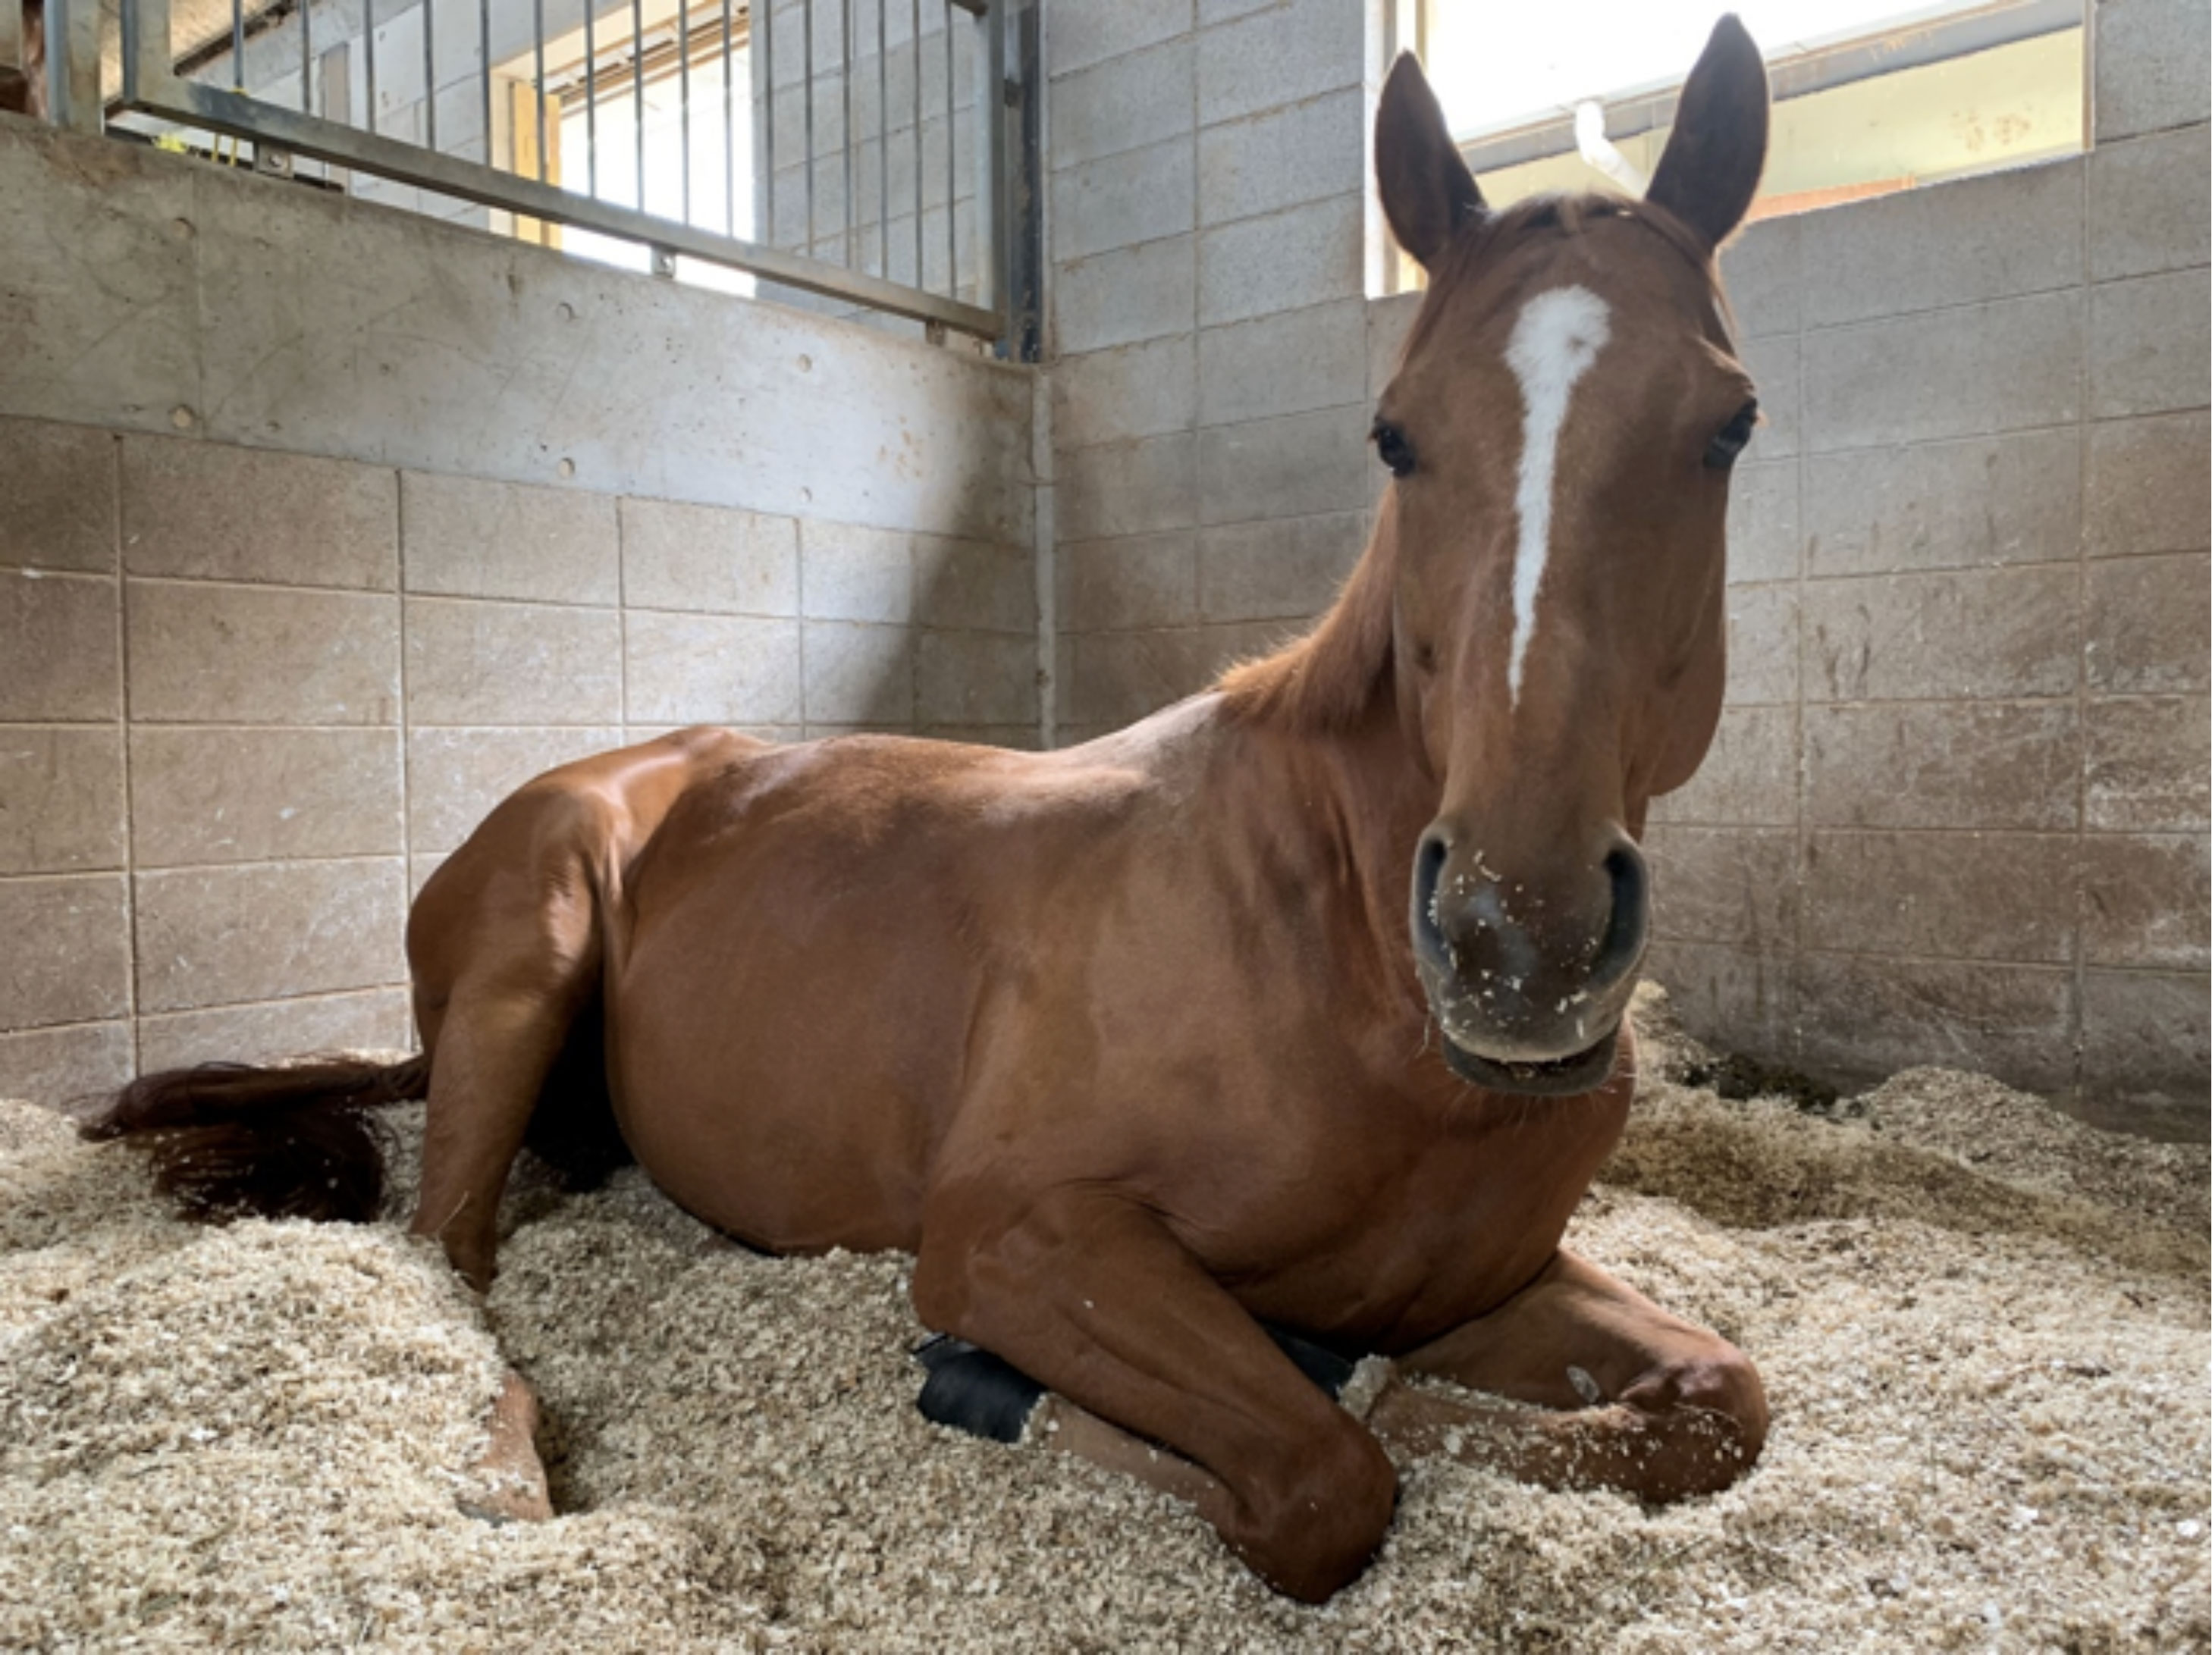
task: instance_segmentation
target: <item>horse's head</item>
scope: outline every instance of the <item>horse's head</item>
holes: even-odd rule
[[[1378,458],[1392,472],[1380,532],[1394,538],[1393,659],[1408,740],[1441,786],[1442,807],[1420,839],[1413,868],[1411,925],[1420,978],[1456,1072],[1490,1088],[1525,1093],[1585,1092],[1604,1081],[1648,935],[1648,876],[1637,845],[1650,799],[1689,779],[1717,724],[1724,678],[1723,519],[1730,465],[1756,420],[1752,383],[1731,351],[1712,256],[1748,209],[1765,159],[1768,88],[1756,46],[1732,16],[1720,23],[1683,93],[1674,132],[1643,204],[1589,197],[1487,209],[1416,64],[1401,58],[1384,88],[1376,123],[1376,163],[1382,203],[1401,245],[1429,271],[1430,290],[1374,421]]]

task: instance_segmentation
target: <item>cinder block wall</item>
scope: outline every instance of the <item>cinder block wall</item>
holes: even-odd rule
[[[0,262],[17,356],[0,375],[0,1095],[62,1099],[171,1062],[410,1041],[401,945],[408,894],[505,791],[556,761],[698,720],[796,737],[868,726],[1031,745],[1039,728],[1028,373],[840,324],[624,276],[378,209],[0,118],[0,193],[15,227]]]
[[[1692,785],[1661,805],[1653,834],[1664,943],[1654,964],[1694,1023],[1809,1070],[1852,1078],[1925,1061],[1980,1065],[2107,1119],[2202,1135],[2207,1100],[2208,243],[2204,9],[2170,0],[2112,0],[2097,9],[2095,148],[2085,157],[1754,227],[1725,261],[1770,420],[1741,477],[1733,540],[1730,702],[1713,756]]]
[[[2094,8],[2095,149],[2081,159],[1753,227],[1723,261],[1768,420],[1741,469],[1732,512],[1731,683],[1719,740],[1698,779],[1655,812],[1658,943],[1651,961],[1693,1028],[1741,1050],[1844,1080],[1925,1062],[1983,1067],[2109,1121],[2201,1137],[2207,1099],[2207,25],[2196,0],[2106,0]],[[1355,0],[1048,7],[1056,573],[1060,739],[1079,739],[1201,687],[1222,664],[1312,616],[1361,549],[1377,475],[1362,439],[1417,299],[1363,299],[1363,136],[1377,66]]]
[[[1045,12],[1051,310],[1058,733],[1063,742],[1097,734],[1202,685],[1224,661],[1264,648],[1322,609],[1364,546],[1373,483],[1366,445],[1371,309],[1363,294],[1368,8],[1354,0],[1298,0],[1260,7],[1142,0],[1125,5],[1054,4]]]

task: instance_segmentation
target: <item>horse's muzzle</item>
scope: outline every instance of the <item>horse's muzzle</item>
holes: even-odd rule
[[[1479,851],[1461,856],[1440,827],[1432,827],[1418,849],[1413,872],[1410,925],[1418,974],[1444,1039],[1445,1060],[1460,1077],[1493,1090],[1539,1095],[1572,1095],[1601,1087],[1612,1073],[1620,1026],[1635,982],[1648,933],[1648,878],[1642,855],[1623,834],[1593,864],[1516,879],[1490,868]]]

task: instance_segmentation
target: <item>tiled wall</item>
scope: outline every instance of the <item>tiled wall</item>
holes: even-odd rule
[[[410,1039],[400,942],[409,893],[512,787],[551,765],[693,721],[727,724],[788,739],[867,726],[1027,746],[1036,738],[1032,567],[1027,549],[666,501],[546,488],[40,421],[0,419],[0,476],[9,479],[10,511],[0,519],[0,930],[12,939],[0,981],[0,1095],[62,1096],[118,1080],[140,1067],[335,1046],[406,1046]]]
[[[2085,158],[1753,227],[1724,260],[1767,420],[1740,473],[1732,512],[1731,684],[1719,740],[1698,780],[1656,811],[1660,975],[1694,1026],[1742,1049],[1844,1078],[1930,1061],[1977,1065],[2148,1130],[2203,1133],[2207,1090],[2207,20],[2194,0],[2106,0],[2094,9],[2096,149]],[[1373,53],[1350,0],[1152,0],[1048,11],[1055,383],[1052,413],[1060,740],[1079,739],[1202,686],[1224,663],[1316,613],[1360,549],[1375,478],[1361,439],[1416,300],[1363,300],[1361,173]]]

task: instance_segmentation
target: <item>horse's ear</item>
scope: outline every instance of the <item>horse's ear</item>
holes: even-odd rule
[[[1756,192],[1766,155],[1770,91],[1759,51],[1735,15],[1722,16],[1680,95],[1673,132],[1646,193],[1646,199],[1669,210],[1716,248],[1739,226]]]
[[[1407,253],[1430,270],[1461,227],[1482,215],[1486,209],[1479,188],[1452,140],[1440,106],[1416,59],[1409,53],[1400,54],[1382,91],[1376,122],[1375,164],[1382,205],[1396,239]]]

